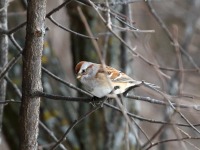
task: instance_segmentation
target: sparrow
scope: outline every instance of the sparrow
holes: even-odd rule
[[[121,94],[125,92],[132,87],[135,87],[141,85],[143,81],[138,81],[133,79],[124,73],[120,71],[109,66],[104,66],[101,64],[94,63],[85,61],[82,61],[77,64],[75,68],[75,72],[77,75],[77,79],[84,85],[85,89],[93,95],[99,98],[101,98],[111,93],[116,94]],[[144,83],[146,84],[153,87],[157,88],[157,86],[153,84],[145,82]]]

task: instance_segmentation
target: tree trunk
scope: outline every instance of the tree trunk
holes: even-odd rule
[[[1,34],[0,37],[0,71],[1,73],[1,69],[7,64],[7,56],[8,42],[7,35],[5,35]],[[0,16],[0,21],[1,29],[6,30],[7,30],[7,5],[8,1],[6,0],[1,0],[0,3],[0,9],[1,7]],[[6,82],[5,80],[1,80],[0,83],[0,101],[5,101],[6,93]],[[3,114],[3,109],[4,105],[0,105],[0,135],[1,133],[2,126]],[[1,135],[0,137],[0,142],[1,140]]]
[[[28,0],[27,16],[27,20],[26,37],[25,48],[23,52],[23,68],[22,91],[22,102],[20,112],[20,150],[36,150],[38,147],[37,139],[38,135],[39,108],[40,106],[40,98],[31,96],[35,91],[42,91],[41,76],[41,58],[42,54],[45,29],[44,22],[45,24],[46,4],[46,0]]]

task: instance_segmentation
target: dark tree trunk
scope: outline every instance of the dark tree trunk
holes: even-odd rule
[[[0,37],[0,73],[2,69],[6,64],[7,62],[7,56],[8,42],[7,35],[5,35],[1,34]],[[1,29],[6,30],[7,30],[7,6],[6,6],[8,2],[7,0],[1,0],[0,3],[0,9],[1,7],[0,16],[0,21]],[[5,101],[6,91],[6,81],[2,79],[0,82],[0,101]],[[4,105],[0,105],[0,135],[1,133],[2,126],[3,114],[3,109]],[[1,135],[0,137],[0,142],[1,140]]]
[[[31,94],[36,91],[42,91],[41,76],[41,59],[43,47],[43,41],[45,29],[44,22],[45,24],[46,4],[46,0],[28,0],[27,17],[27,22],[26,37],[25,48],[23,52],[23,70],[22,93],[22,102],[20,112],[20,150],[36,150],[38,146],[37,140],[38,134],[39,111],[40,103],[40,97],[32,97]]]

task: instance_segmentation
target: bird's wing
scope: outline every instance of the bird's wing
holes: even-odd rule
[[[105,69],[105,71],[109,79],[113,82],[131,82],[136,81],[134,80],[130,77],[124,73],[116,69],[109,66],[106,66]]]

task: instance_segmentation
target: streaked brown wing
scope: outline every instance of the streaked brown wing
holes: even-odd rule
[[[135,81],[133,79],[122,72],[118,70],[116,70],[116,69],[109,66],[106,66],[105,69],[105,71],[104,71],[102,66],[101,71],[106,73],[113,83],[114,82],[128,82]]]
[[[111,79],[113,83],[114,82],[130,82],[135,81],[130,77],[128,76],[123,73],[122,74],[121,78],[119,75],[119,78]]]

